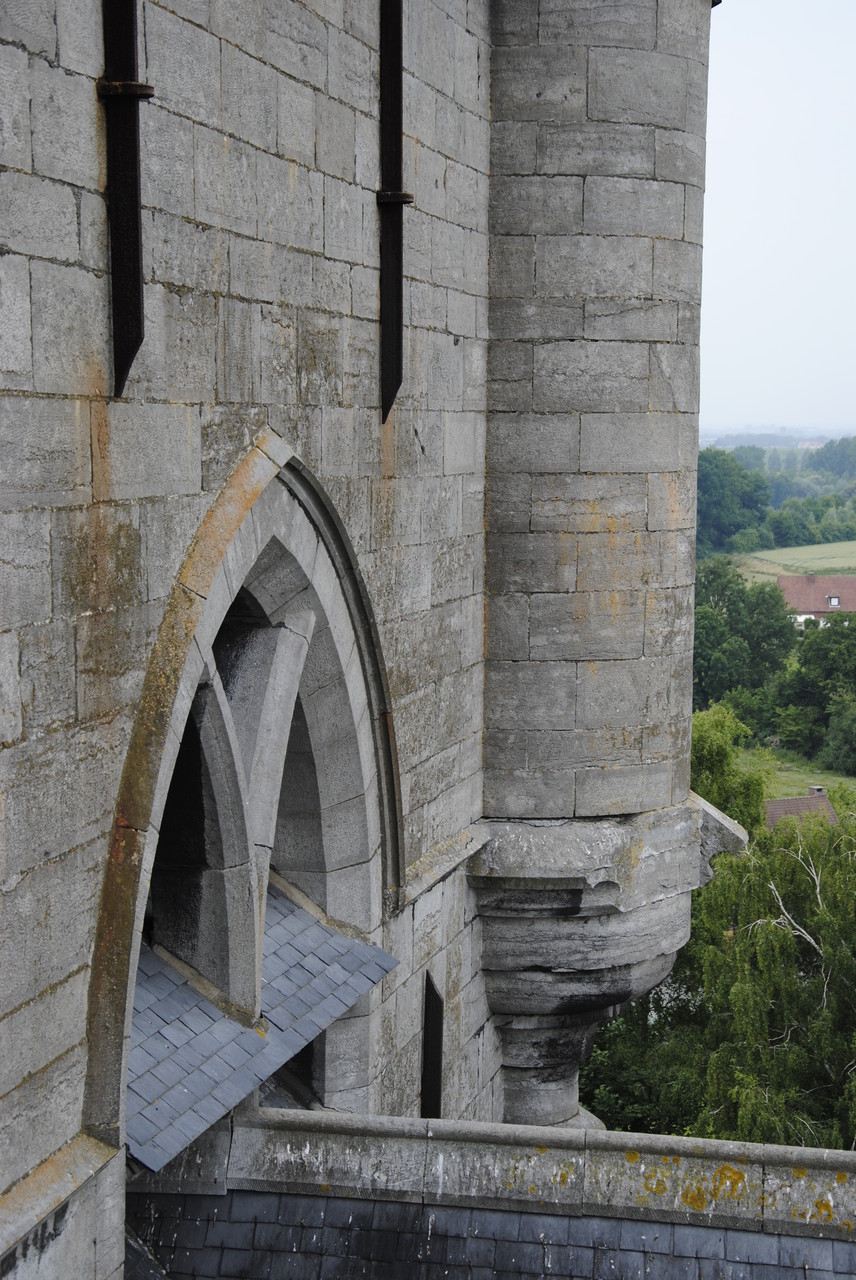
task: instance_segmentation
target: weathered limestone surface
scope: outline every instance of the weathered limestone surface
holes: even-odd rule
[[[156,92],[140,109],[146,337],[120,401],[112,398],[104,115],[95,87],[103,68],[101,6],[74,0],[3,5],[0,19],[0,433],[4,462],[0,491],[0,914],[0,1040],[2,1051],[0,1193],[80,1132],[91,958],[118,788],[146,672],[175,578],[211,506],[257,441],[274,433],[319,477],[345,526],[377,621],[397,736],[405,859],[430,859],[480,816],[489,96],[489,34],[486,1],[407,7],[404,42],[405,185],[417,198],[406,214],[405,381],[397,406],[382,428],[378,409],[379,319],[379,20],[377,3],[189,4],[145,0],[139,7],[140,75]],[[422,992],[427,966],[450,1006],[447,1103],[457,1113],[493,1117],[499,1069],[480,982],[477,928],[462,869],[388,922],[404,955],[392,988],[359,1012],[384,1052],[349,1104],[393,1111],[418,1109]],[[353,1020],[331,1035],[327,1048],[345,1106],[357,1040]],[[345,802],[326,831],[338,867],[353,857]],[[81,1259],[51,1272],[86,1277],[90,1266]],[[352,900],[348,910],[373,912],[377,902]],[[133,838],[114,846],[140,856]]]
[[[92,0],[14,0],[0,7],[0,738],[0,1192],[16,1274],[115,1277],[123,1209],[117,1160],[73,1186],[55,1161],[91,1128],[121,1143],[121,1080],[125,1009],[170,771],[225,613],[254,566],[299,562],[307,590],[330,605],[330,634],[347,635],[318,528],[308,518],[274,529],[267,517],[288,465],[310,469],[354,553],[344,577],[365,587],[400,797],[401,883],[382,885],[379,857],[358,885],[353,870],[383,846],[379,772],[366,722],[366,672],[356,646],[291,642],[314,747],[295,734],[291,795],[271,801],[285,745],[284,723],[247,774],[263,797],[247,806],[254,835],[246,858],[262,890],[269,847],[279,842],[279,870],[346,926],[363,929],[400,960],[383,985],[333,1028],[318,1051],[333,1106],[415,1117],[420,1108],[425,975],[445,999],[443,1111],[466,1120],[574,1118],[577,1062],[603,1009],[662,976],[686,934],[688,895],[701,874],[697,811],[687,806],[707,0],[428,0],[403,5],[404,176],[404,384],[386,424],[379,417],[379,7],[376,0],[139,0],[140,76],[155,92],[140,108],[145,339],[120,399],[112,396],[111,324],[101,10]],[[221,865],[232,947],[257,943],[232,847]],[[216,965],[221,928],[191,954],[253,1009],[257,980]],[[15,1199],[38,1171],[39,1200]],[[345,751],[342,706],[357,725]],[[20,1252],[36,1229],[45,1250]]]
[[[615,821],[571,819],[552,823],[489,822],[489,838],[469,863],[469,880],[475,890],[483,934],[482,960],[488,1002],[503,1044],[504,1120],[514,1123],[593,1123],[580,1112],[577,1088],[578,1064],[588,1056],[599,1021],[634,996],[643,993],[669,973],[677,951],[688,940],[690,893],[699,879],[699,815],[691,804]]]
[[[494,10],[492,180],[490,196],[491,284],[488,384],[484,811],[491,820],[491,838],[470,869],[483,917],[488,996],[503,1036],[506,1120],[566,1121],[577,1115],[576,1072],[604,1012],[663,978],[688,934],[689,896],[700,876],[698,818],[688,804],[695,464],[698,400],[698,336],[681,307],[698,306],[701,285],[696,206],[704,181],[704,87],[710,4],[705,0],[608,6],[542,1],[530,6],[502,3]],[[590,854],[614,840],[625,852],[614,855],[615,900],[607,904],[590,881]],[[667,869],[676,855],[683,871],[676,877]]]
[[[294,1249],[299,1228],[304,1272],[314,1276],[335,1257],[365,1258],[368,1274],[382,1275],[370,1265],[393,1249],[400,1261],[418,1259],[432,1280],[455,1258],[460,1268],[502,1269],[526,1277],[560,1274],[587,1277],[609,1274],[625,1280],[646,1272],[669,1280],[712,1273],[733,1280],[768,1280],[783,1275],[846,1276],[854,1273],[854,1158],[852,1153],[541,1127],[293,1114],[285,1121],[269,1110],[194,1148],[193,1160],[153,1192],[145,1178],[130,1185],[129,1209],[136,1228],[168,1267],[243,1267],[254,1278]]]
[[[125,1177],[124,1156],[85,1136],[74,1139],[24,1178],[0,1204],[0,1260],[5,1274],[19,1280],[33,1280],[37,1277],[81,1276],[98,1280],[121,1280],[125,1252],[123,1234],[116,1226],[121,1223],[124,1207]]]
[[[529,7],[502,4],[494,16],[492,159],[497,176],[491,184],[491,338],[489,353],[487,639],[485,812],[500,817],[527,819],[627,813],[684,802],[687,793],[685,672],[692,634],[691,611],[670,602],[688,598],[693,579],[694,475],[698,401],[697,336],[680,326],[680,306],[700,300],[700,256],[689,209],[703,185],[704,115],[696,87],[705,81],[709,4],[704,0],[616,7],[557,5],[551,2]],[[667,641],[645,618],[668,610],[673,618]],[[651,752],[647,733],[654,726],[674,744],[664,752]],[[620,760],[608,728],[614,724],[626,733]],[[544,714],[542,689],[551,688],[554,715]],[[545,786],[544,764],[551,755],[557,766]],[[516,725],[513,748],[504,734]],[[593,730],[583,745],[579,729]]]

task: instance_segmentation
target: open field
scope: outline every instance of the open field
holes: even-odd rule
[[[841,781],[856,787],[856,779],[816,767],[805,760],[793,759],[785,761],[777,757],[775,753],[764,753],[764,764],[771,764],[771,771],[765,789],[766,798],[776,798],[806,795],[810,786],[822,786],[827,788]],[[757,753],[751,749],[740,750],[740,762],[750,768],[757,768],[759,762]]]
[[[779,574],[856,574],[856,541],[839,542],[782,548],[734,557],[735,563],[749,582],[775,582]]]

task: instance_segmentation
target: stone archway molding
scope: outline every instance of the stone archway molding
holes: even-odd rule
[[[299,513],[298,547],[287,549],[311,568],[311,536],[327,555],[317,557],[320,588],[355,640],[357,699],[364,698],[373,751],[379,827],[383,913],[397,910],[403,882],[403,833],[398,773],[387,680],[373,612],[347,533],[318,481],[273,431],[266,431],[236,468],[205,516],[178,573],[150,657],[118,791],[95,938],[89,991],[87,1072],[84,1112],[85,1131],[117,1148],[123,1142],[125,1062],[143,914],[164,805],[183,730],[219,626],[248,573],[260,557],[267,541],[265,521],[285,506]]]

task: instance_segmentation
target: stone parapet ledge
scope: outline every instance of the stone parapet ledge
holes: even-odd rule
[[[696,793],[690,792],[690,801],[698,811],[700,822],[700,845],[699,886],[706,884],[713,878],[711,859],[721,852],[740,853],[748,844],[748,833],[741,825],[718,809]]]
[[[0,1276],[67,1276],[91,1276],[95,1280],[119,1280],[124,1252],[124,1154],[86,1135],[80,1135],[39,1165],[0,1198]]]
[[[856,1225],[856,1153],[602,1131],[348,1115],[325,1112],[261,1112],[235,1120],[223,1182],[227,1190],[262,1190],[386,1200],[631,1219],[835,1239],[851,1239]]]

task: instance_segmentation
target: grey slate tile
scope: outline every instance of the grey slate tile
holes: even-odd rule
[[[568,1218],[564,1216],[543,1214],[522,1214],[520,1220],[518,1239],[525,1242],[537,1242],[555,1246],[567,1244],[569,1229]]]
[[[157,1170],[357,1002],[361,995],[395,966],[396,961],[375,947],[338,935],[271,887],[268,897],[263,968],[263,1006],[269,1025],[266,1036],[235,1023],[192,988],[179,973],[146,946],[142,946],[137,979],[128,1084],[129,1145],[135,1157]]]
[[[164,1091],[164,1084],[150,1071],[143,1074],[134,1080],[134,1092],[144,1099],[148,1103],[154,1102]]]
[[[790,1237],[782,1235],[779,1239],[779,1262],[781,1266],[801,1267],[832,1272],[833,1268],[833,1241],[828,1239],[824,1240],[801,1237]]]
[[[198,1100],[194,1107],[194,1112],[202,1118],[205,1122],[205,1128],[207,1128],[223,1117],[224,1113],[221,1104],[209,1095]]]
[[[764,1235],[759,1232],[752,1232],[728,1229],[726,1233],[726,1258],[733,1261],[776,1265],[779,1260],[779,1243],[777,1237]]]
[[[201,1065],[200,1070],[206,1075],[210,1077],[213,1082],[208,1092],[212,1092],[216,1085],[224,1082],[232,1073],[232,1069],[220,1056],[215,1056]]]
[[[720,1258],[725,1257],[725,1230],[703,1226],[687,1226],[675,1224],[673,1228],[673,1249],[677,1256]]]

